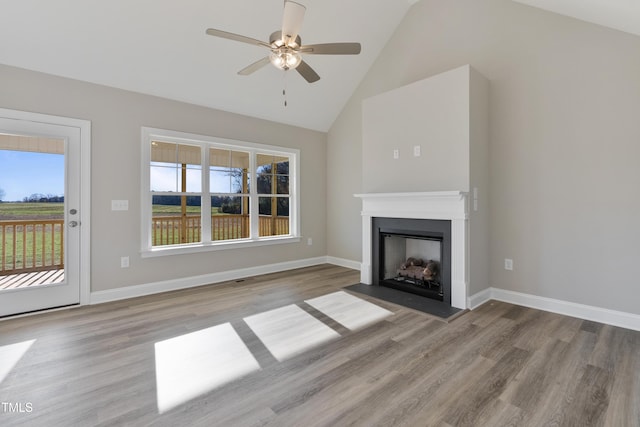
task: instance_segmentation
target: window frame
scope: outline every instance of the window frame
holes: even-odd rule
[[[299,168],[300,150],[286,147],[276,146],[189,133],[146,127],[141,127],[142,148],[141,161],[141,257],[147,257],[182,254],[300,242],[300,211]],[[202,242],[161,246],[152,246],[152,195],[165,192],[152,192],[150,180],[151,158],[151,145],[153,141],[200,146],[202,151],[201,162],[201,193],[189,193],[201,196],[201,218],[211,217],[211,197],[219,193],[211,193],[209,172],[210,168],[208,152],[209,148],[215,148],[248,152],[250,163],[249,173],[254,180],[249,187],[250,223],[251,222],[249,238],[211,241],[211,221],[202,221]],[[289,157],[289,234],[259,237],[258,224],[259,220],[258,201],[261,195],[257,193],[256,159],[258,154]]]

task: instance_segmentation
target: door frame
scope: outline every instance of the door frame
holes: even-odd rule
[[[80,130],[80,195],[79,218],[81,225],[80,229],[79,266],[79,276],[80,306],[90,304],[90,270],[91,242],[90,237],[91,177],[91,122],[87,120],[15,110],[0,108],[0,118],[10,119],[36,123],[71,127]]]

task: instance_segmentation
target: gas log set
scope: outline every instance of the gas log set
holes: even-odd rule
[[[400,265],[396,272],[397,276],[391,280],[407,283],[420,287],[435,290],[441,288],[439,277],[440,265],[438,261],[432,260],[423,260],[419,258],[410,257]]]

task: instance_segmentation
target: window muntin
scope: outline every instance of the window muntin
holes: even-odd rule
[[[168,131],[143,128],[143,160],[146,165],[144,192],[150,196],[142,210],[146,225],[143,231],[143,251],[163,250],[160,254],[181,248],[232,247],[236,245],[276,242],[282,239],[299,239],[298,211],[296,188],[298,179],[296,175],[298,150],[294,150]],[[169,219],[175,220],[174,224],[168,224]]]

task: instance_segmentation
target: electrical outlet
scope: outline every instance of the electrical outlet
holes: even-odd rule
[[[413,154],[416,158],[417,157],[421,156],[421,146],[418,145],[413,147]]]
[[[505,270],[513,270],[513,260],[511,259],[506,258],[504,261],[504,266]]]
[[[128,268],[129,266],[129,258],[128,256],[124,256],[122,257],[121,258],[121,268]]]
[[[313,243],[312,238],[308,238],[307,241],[308,246],[312,246]]]
[[[395,159],[399,159],[399,151],[398,149],[394,149],[393,152],[393,158]]]

